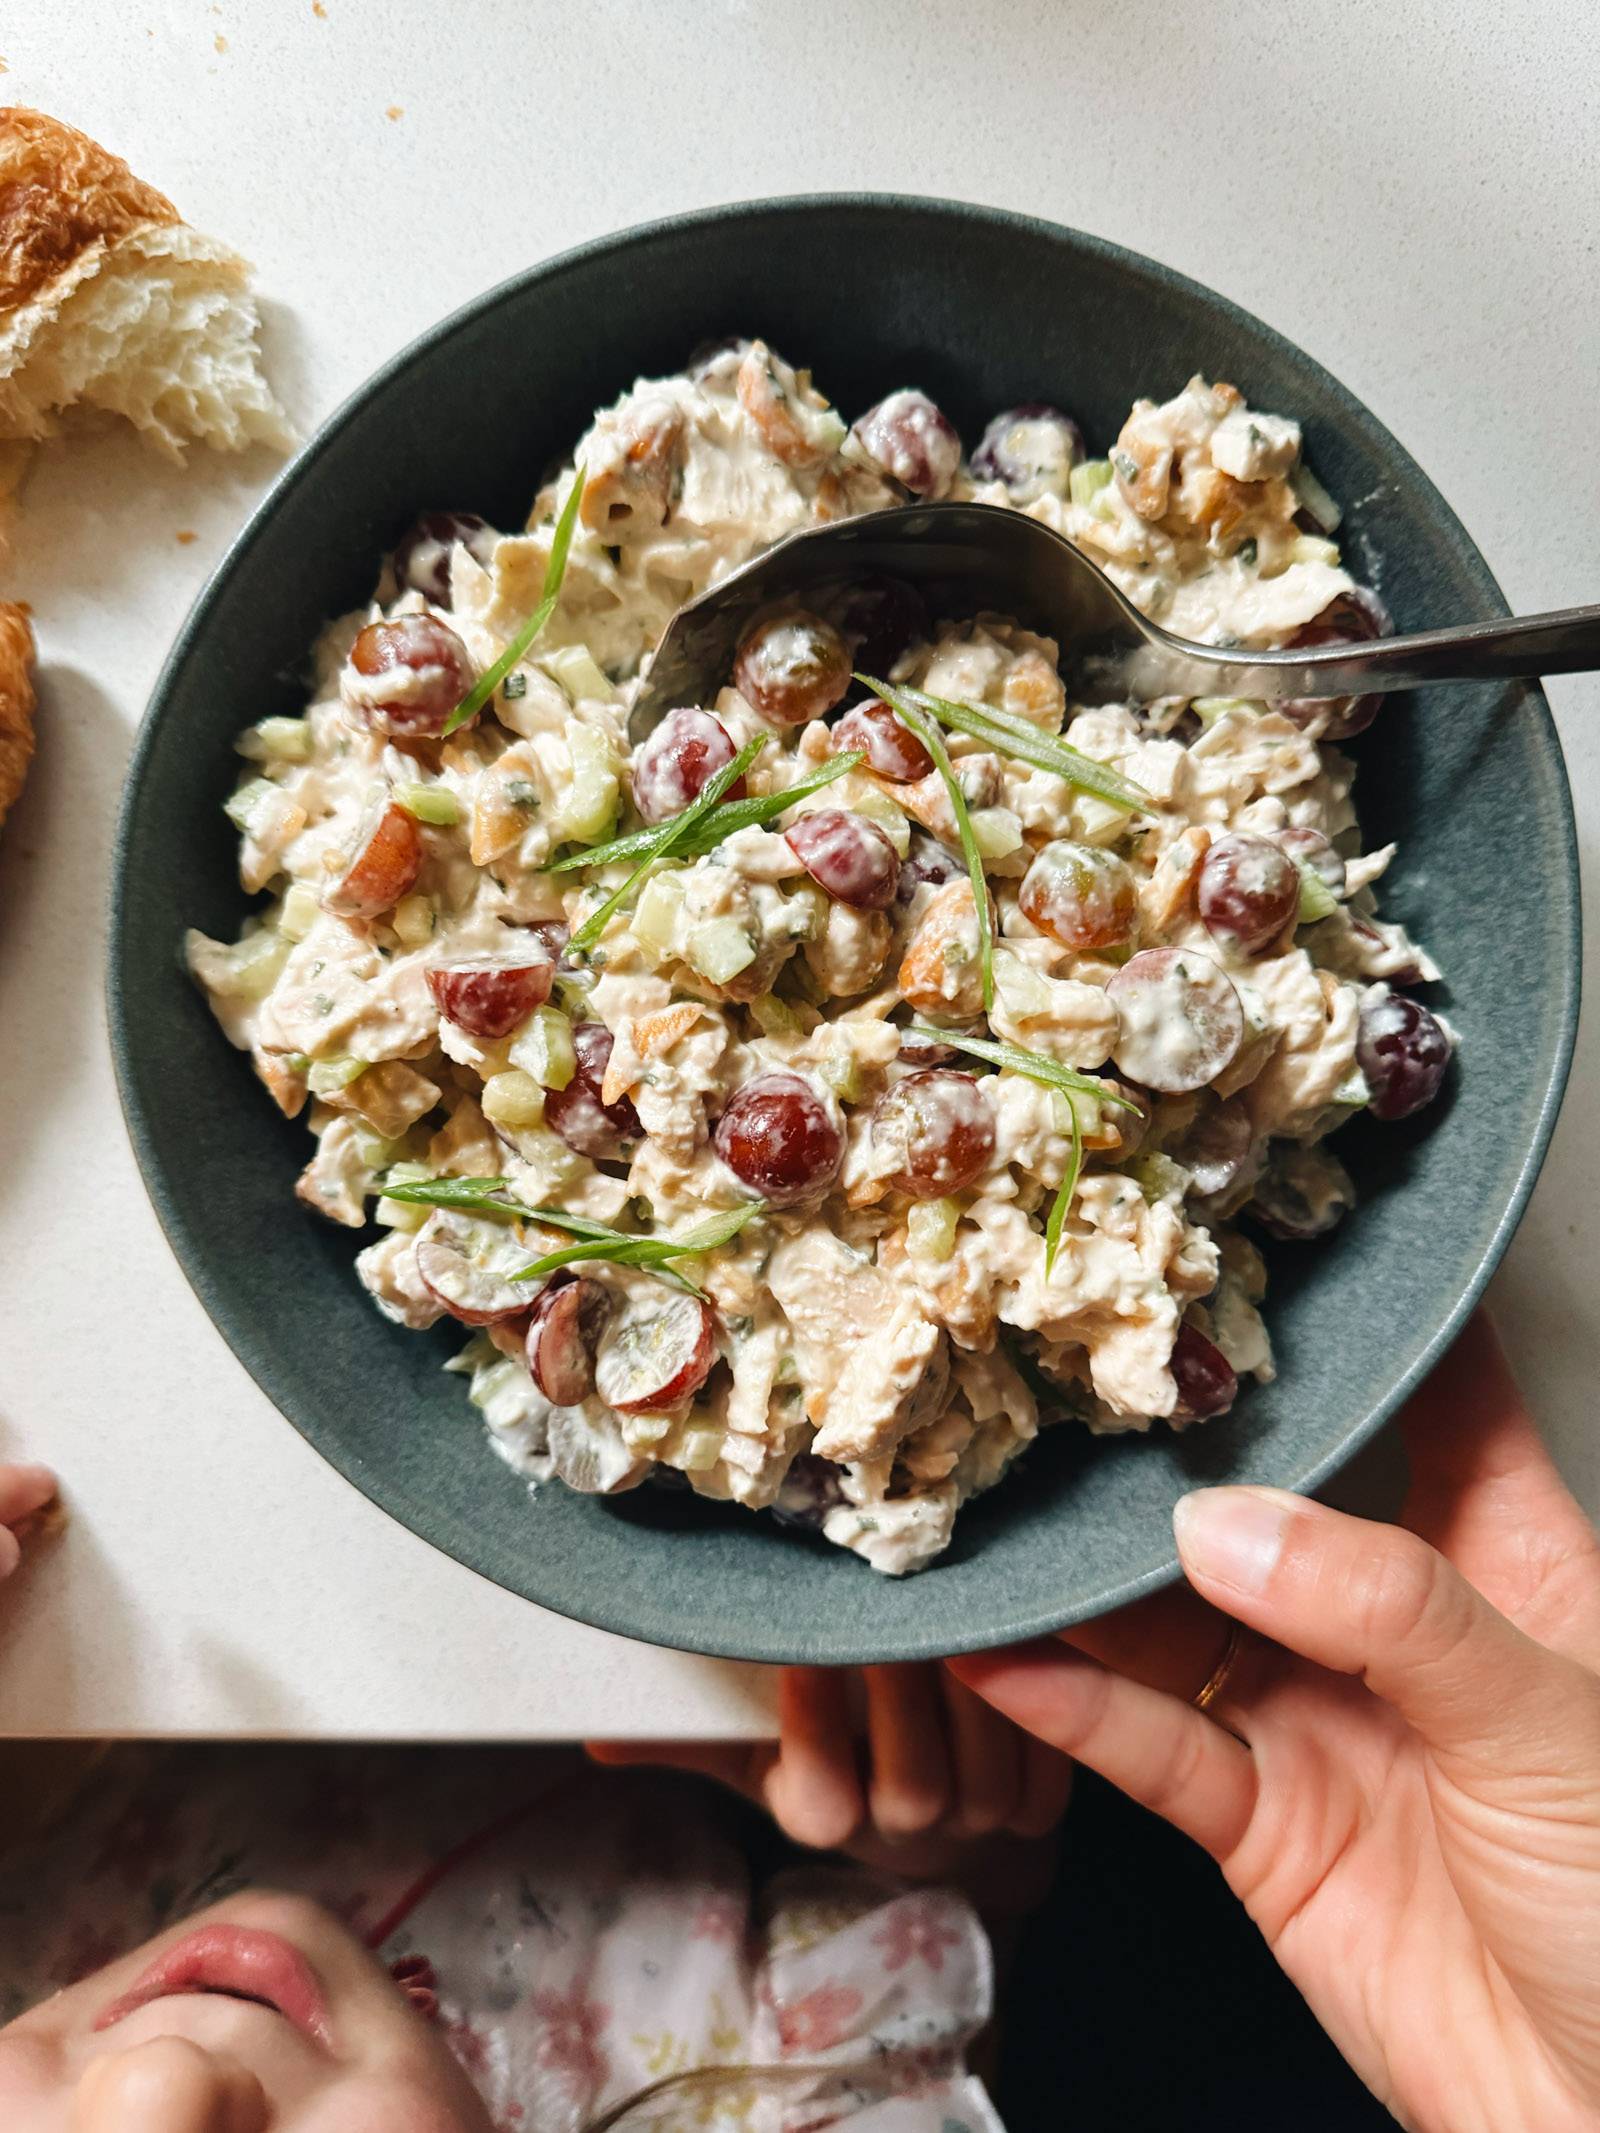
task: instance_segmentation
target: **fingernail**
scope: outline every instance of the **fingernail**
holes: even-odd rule
[[[1262,1591],[1271,1577],[1281,1555],[1288,1524],[1298,1506],[1298,1499],[1278,1492],[1226,1486],[1192,1492],[1180,1499],[1173,1511],[1175,1537],[1185,1568],[1203,1579],[1249,1595]]]
[[[8,1527],[0,1526],[0,1581],[9,1576],[16,1568],[20,1560],[21,1547],[14,1533]]]

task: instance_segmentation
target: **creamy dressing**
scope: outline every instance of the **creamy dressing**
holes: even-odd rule
[[[945,734],[993,899],[994,1008],[984,1016],[977,915],[943,778],[896,782],[859,768],[800,805],[860,815],[913,865],[931,834],[946,860],[881,910],[840,901],[813,878],[778,824],[745,828],[702,856],[660,864],[606,925],[591,960],[563,963],[548,998],[495,1036],[443,1016],[429,973],[478,958],[517,967],[541,957],[540,926],[579,927],[632,869],[549,872],[552,861],[632,828],[627,708],[651,649],[676,607],[794,528],[903,501],[905,484],[1024,509],[1065,533],[1166,625],[1213,644],[1281,644],[1352,588],[1334,546],[1298,522],[1299,427],[1199,378],[1164,405],[1138,401],[1106,462],[1075,468],[1076,437],[1044,410],[1019,410],[1002,437],[1014,484],[974,479],[929,402],[895,393],[852,431],[809,381],[761,343],[734,343],[674,378],[639,381],[576,445],[587,481],[559,606],[489,713],[450,737],[401,746],[370,729],[388,701],[424,705],[440,669],[358,676],[348,655],[363,624],[428,613],[454,630],[481,672],[537,605],[570,468],[539,494],[526,531],[419,550],[448,607],[406,587],[324,632],[304,723],[269,721],[242,739],[241,881],[269,901],[236,944],[189,935],[189,966],[282,1110],[305,1117],[318,1145],[298,1188],[307,1205],[344,1226],[389,1225],[355,1260],[376,1309],[408,1329],[433,1326],[556,1234],[447,1220],[384,1194],[403,1178],[501,1176],[519,1202],[672,1238],[751,1197],[712,1139],[729,1099],[762,1074],[798,1074],[840,1134],[839,1170],[820,1198],[775,1207],[693,1265],[715,1317],[716,1366],[682,1400],[642,1412],[545,1398],[528,1371],[520,1315],[475,1331],[459,1362],[496,1451],[531,1479],[608,1493],[670,1469],[701,1493],[796,1518],[889,1574],[921,1568],[947,1546],[961,1502],[998,1481],[1042,1425],[1069,1413],[1099,1432],[1187,1419],[1173,1346],[1187,1323],[1241,1376],[1272,1376],[1260,1254],[1228,1218],[1254,1201],[1311,1234],[1335,1221],[1352,1195],[1319,1138],[1365,1099],[1357,1038],[1402,1028],[1384,985],[1430,981],[1437,969],[1374,899],[1393,847],[1360,853],[1349,759],[1286,712],[1248,701],[1072,709],[1051,642],[997,615],[937,624],[897,659],[894,678],[1031,724],[1136,780],[1150,799],[1132,815],[978,739]],[[1315,830],[1338,845],[1343,886],[1246,951],[1201,918],[1195,885],[1217,840]],[[1133,935],[1111,947],[1070,947],[1025,911],[1035,855],[1062,840],[1133,880]],[[976,1079],[931,1085],[913,1124],[874,1129],[880,1099],[925,1064],[904,1025],[930,1018],[1104,1079],[1104,1101],[954,1053]],[[612,1040],[597,1103],[632,1106],[640,1135],[598,1160],[557,1131],[574,1029],[601,1024]],[[772,728],[730,683],[706,706],[734,745],[766,736],[745,790],[779,794],[834,753],[827,723]],[[374,916],[339,917],[327,901],[385,803],[407,810],[416,868]],[[981,1159],[950,1193],[903,1189],[923,1134],[972,1137]],[[649,1312],[670,1294],[648,1270],[586,1264],[614,1314]],[[802,625],[773,635],[750,686],[781,685],[807,646]],[[1282,864],[1247,842],[1237,872],[1247,896],[1269,896]],[[1073,1163],[1077,1182],[1049,1265],[1045,1224]],[[441,1275],[438,1242],[468,1251]]]

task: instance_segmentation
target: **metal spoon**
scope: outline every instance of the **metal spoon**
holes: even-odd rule
[[[1071,663],[1074,694],[1081,701],[1232,695],[1260,699],[1335,697],[1396,690],[1426,681],[1511,679],[1600,667],[1600,605],[1367,641],[1294,650],[1254,651],[1203,645],[1174,635],[1147,619],[1084,553],[1040,521],[1003,507],[969,502],[895,507],[804,529],[781,540],[679,610],[662,635],[629,718],[632,739],[641,740],[670,708],[710,702],[728,677],[738,641],[755,613],[777,601],[878,575],[915,583],[937,614],[1000,612],[1055,638]]]

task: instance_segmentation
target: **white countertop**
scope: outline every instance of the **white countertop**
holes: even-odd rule
[[[1600,14],[1563,0],[1313,4],[1284,0],[1109,8],[1052,0],[810,0],[452,1],[396,7],[391,0],[12,0],[0,25],[1,91],[84,127],[257,264],[274,382],[306,432],[387,355],[464,299],[568,244],[667,212],[746,196],[849,187],[959,195],[1051,217],[1134,246],[1228,293],[1320,357],[1407,442],[1466,521],[1517,608],[1600,599],[1595,380],[1600,374],[1600,258],[1595,247]],[[758,1672],[632,1646],[530,1608],[427,1549],[340,1481],[272,1410],[211,1327],[168,1252],[137,1177],[115,1098],[101,1003],[106,859],[127,748],[160,661],[190,602],[274,468],[264,456],[173,469],[126,436],[52,449],[33,476],[17,559],[0,569],[0,590],[34,603],[44,665],[41,749],[29,790],[0,842],[0,1447],[54,1461],[72,1489],[72,1529],[0,1609],[0,1731],[498,1737],[758,1731],[769,1685]],[[1600,1212],[1600,1045],[1591,1016],[1545,1176],[1495,1290],[1500,1320],[1561,1463],[1592,1512],[1600,1509],[1594,1409]],[[1600,682],[1554,683],[1589,871],[1600,826]]]

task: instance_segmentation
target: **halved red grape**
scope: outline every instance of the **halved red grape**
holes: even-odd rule
[[[829,611],[836,625],[852,647],[854,667],[880,678],[887,676],[895,662],[910,645],[927,637],[930,631],[929,613],[919,592],[904,579],[886,577],[872,577],[852,583],[829,602]]]
[[[893,392],[860,417],[853,427],[854,435],[871,460],[920,499],[935,499],[950,488],[960,465],[962,447],[958,432],[928,395],[913,388]]]
[[[462,543],[482,565],[490,561],[498,536],[485,520],[475,514],[457,511],[437,511],[422,514],[396,545],[392,557],[395,579],[400,590],[417,590],[434,605],[451,607],[451,564],[454,547]]]
[[[1325,1149],[1281,1142],[1273,1150],[1263,1174],[1253,1186],[1247,1211],[1273,1236],[1286,1241],[1308,1241],[1333,1229],[1355,1202],[1355,1187],[1342,1165]]]
[[[841,702],[850,684],[852,668],[849,650],[839,633],[820,617],[800,609],[789,609],[756,623],[739,642],[733,672],[734,686],[760,716],[776,724],[791,725],[822,718]]]
[[[456,1210],[436,1209],[417,1235],[416,1270],[425,1287],[450,1314],[466,1325],[484,1325],[518,1315],[528,1309],[528,1287],[509,1278],[529,1261],[530,1251],[504,1225],[469,1216]]]
[[[643,1128],[631,1099],[625,1094],[609,1106],[601,1101],[602,1083],[615,1042],[611,1031],[602,1023],[595,1021],[578,1024],[571,1032],[577,1067],[565,1089],[546,1091],[544,1110],[545,1121],[574,1151],[599,1161],[619,1158],[627,1143],[642,1138]]]
[[[1161,1093],[1183,1093],[1209,1084],[1230,1064],[1244,1038],[1244,1015],[1239,995],[1226,973],[1209,956],[1190,950],[1165,948],[1141,951],[1115,973],[1106,990],[1119,1015],[1119,1033],[1111,1054],[1121,1073]]]
[[[785,833],[788,844],[812,878],[835,900],[854,907],[875,910],[887,908],[894,900],[900,872],[900,857],[884,829],[864,816],[843,810],[826,808],[805,814]]]
[[[1137,918],[1136,883],[1127,861],[1102,848],[1059,839],[1043,847],[1031,864],[1017,895],[1023,915],[1041,931],[1074,950],[1087,951],[1123,945],[1132,938]]]
[[[853,706],[840,717],[831,729],[834,751],[864,750],[868,768],[877,775],[895,782],[916,782],[934,771],[933,759],[919,739],[902,725],[888,706],[873,698]]]
[[[720,721],[701,708],[685,707],[671,711],[639,747],[633,759],[631,778],[634,805],[644,822],[654,825],[668,820],[688,807],[698,796],[709,779],[733,760],[737,750]],[[745,780],[741,777],[723,796],[730,801],[745,796]]]
[[[415,818],[391,799],[380,799],[369,808],[343,858],[342,868],[322,894],[323,907],[337,915],[352,918],[374,918],[389,910],[413,888],[425,857],[422,837]]]
[[[611,1321],[601,1339],[595,1367],[595,1388],[603,1402],[620,1413],[646,1413],[672,1408],[690,1400],[706,1381],[717,1356],[711,1312],[698,1298],[684,1294],[668,1295],[644,1305],[633,1305]]]
[[[1003,411],[991,420],[971,458],[970,469],[977,481],[1001,481],[1017,503],[1032,502],[1045,495],[1066,496],[1071,469],[1083,457],[1084,439],[1075,420],[1047,403],[1026,403]]]
[[[535,1298],[526,1334],[526,1360],[534,1382],[547,1399],[559,1406],[575,1406],[595,1391],[595,1354],[611,1310],[611,1297],[603,1284],[589,1277],[558,1271]]]
[[[717,1122],[714,1135],[715,1151],[736,1177],[774,1205],[788,1205],[820,1196],[832,1185],[843,1157],[844,1137],[828,1106],[809,1082],[790,1072],[776,1071],[755,1078],[736,1091]]]
[[[426,974],[429,989],[441,1014],[472,1037],[493,1041],[507,1035],[549,998],[555,967],[553,959],[539,951],[543,945],[530,941],[527,951],[505,951],[497,955],[460,959],[428,967]]]
[[[1451,1056],[1451,1043],[1443,1027],[1425,1006],[1408,996],[1385,990],[1362,998],[1357,1043],[1357,1059],[1371,1092],[1369,1108],[1374,1116],[1389,1123],[1407,1117],[1430,1102],[1437,1095]]]
[[[874,1152],[892,1159],[895,1165],[890,1177],[895,1188],[915,1198],[936,1198],[962,1190],[990,1165],[995,1147],[994,1117],[973,1075],[940,1066],[907,1074],[886,1091],[875,1107],[871,1127]]]
[[[1260,953],[1281,935],[1298,910],[1301,878],[1293,859],[1278,841],[1247,833],[1234,833],[1214,841],[1205,854],[1196,889],[1197,910],[1208,932],[1221,944],[1246,956]]]
[[[1328,838],[1320,831],[1307,827],[1290,827],[1273,833],[1273,838],[1300,866],[1314,874],[1335,897],[1342,896],[1346,886],[1347,872],[1345,860]]]
[[[908,853],[901,863],[895,901],[901,908],[908,906],[921,888],[939,888],[967,873],[963,861],[930,835],[913,829]]]
[[[1170,1418],[1176,1422],[1199,1420],[1220,1414],[1231,1407],[1239,1390],[1237,1376],[1218,1346],[1187,1320],[1180,1324],[1169,1365],[1177,1386],[1177,1402]]]
[[[1337,598],[1288,640],[1289,649],[1312,648],[1330,644],[1366,642],[1393,634],[1393,622],[1385,603],[1368,587],[1357,585]],[[1382,700],[1378,694],[1329,699],[1288,699],[1277,707],[1295,723],[1304,726],[1316,724],[1324,737],[1333,741],[1353,737],[1371,724]]]
[[[449,626],[431,614],[416,613],[367,624],[357,636],[341,678],[341,696],[355,723],[391,737],[414,740],[437,738],[477,677],[465,644]]]
[[[902,1032],[897,1057],[899,1062],[919,1068],[940,1066],[959,1060],[961,1055],[957,1048],[908,1028]]]
[[[1190,1171],[1194,1191],[1205,1198],[1225,1191],[1238,1180],[1250,1155],[1254,1134],[1248,1111],[1238,1099],[1216,1102],[1208,1098],[1187,1131],[1166,1150],[1174,1160]]]

